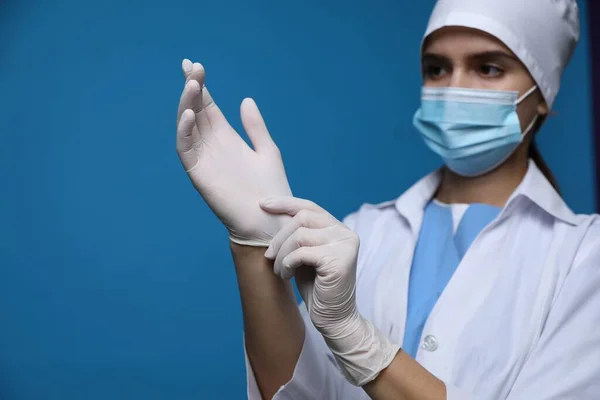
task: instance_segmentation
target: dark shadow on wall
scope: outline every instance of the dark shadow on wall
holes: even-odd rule
[[[18,6],[18,0],[0,0],[0,26],[4,26],[6,22],[10,19],[11,15],[13,15]]]
[[[18,9],[23,7],[18,0],[0,0],[0,74],[2,71],[3,59],[7,56],[6,51],[7,46],[9,45],[5,42],[10,40],[10,27],[9,29],[10,21],[15,17]]]

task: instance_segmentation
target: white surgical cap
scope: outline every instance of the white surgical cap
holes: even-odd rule
[[[460,26],[477,29],[488,33],[502,41],[525,65],[538,85],[549,107],[553,104],[560,87],[560,78],[572,55],[579,39],[579,16],[576,0],[438,0],[432,14],[425,34],[425,38],[435,31],[446,26]]]

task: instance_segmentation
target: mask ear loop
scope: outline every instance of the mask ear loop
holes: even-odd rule
[[[538,121],[539,115],[540,114],[536,114],[535,116],[529,125],[523,133],[524,138],[531,130],[534,126],[537,121]]]
[[[535,85],[531,88],[516,101],[516,105],[518,105],[538,89],[537,85]],[[523,133],[523,136],[526,136],[531,130],[533,128],[539,117],[539,113],[538,115],[537,113],[531,122]]]
[[[535,85],[531,88],[522,96],[516,101],[516,105],[518,105],[524,100],[528,97],[538,89],[537,85]]]

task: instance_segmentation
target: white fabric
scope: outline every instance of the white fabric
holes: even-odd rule
[[[531,160],[527,175],[496,220],[483,230],[470,247],[428,318],[422,337],[424,344],[417,354],[417,361],[447,385],[447,400],[479,399],[484,400],[547,400],[596,399],[600,389],[600,218],[596,215],[574,215]],[[441,178],[440,172],[425,177],[396,200],[377,205],[365,205],[344,220],[361,238],[357,275],[357,299],[359,311],[394,343],[402,344],[406,314],[410,268],[425,205],[435,193]],[[277,392],[275,399],[367,400],[368,396],[362,389],[347,382],[337,368],[333,356],[301,305],[300,309],[306,324],[305,343],[292,379]],[[249,364],[248,371],[248,395],[250,399],[261,399]],[[438,346],[431,347],[432,338]]]
[[[433,199],[433,202],[441,207],[450,208],[452,214],[453,224],[453,235],[455,235],[461,220],[468,208],[470,204],[462,204],[458,203],[448,204],[442,202],[436,199]]]
[[[576,0],[438,0],[425,33],[425,38],[435,31],[446,26],[462,26],[476,29],[489,33],[504,43],[525,65],[537,83],[549,107],[553,104],[560,87],[560,78],[574,51],[579,39],[579,14]]]

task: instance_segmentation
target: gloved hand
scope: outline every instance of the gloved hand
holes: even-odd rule
[[[295,275],[302,296],[306,304],[311,320],[317,329],[321,333],[349,382],[357,386],[361,386],[375,379],[381,371],[391,363],[400,347],[393,344],[368,321],[359,314],[355,300],[357,258],[359,249],[359,238],[354,232],[323,209],[310,201],[289,197],[277,197],[261,200],[261,207],[270,213],[279,214],[284,213],[294,217],[277,234],[264,255],[275,260],[274,271],[284,279],[289,279]],[[306,273],[305,267],[310,267],[315,273],[311,276]]]
[[[291,217],[271,215],[262,210],[259,205],[259,199],[266,196],[292,196],[279,150],[271,138],[261,115],[254,101],[247,98],[241,103],[241,117],[244,128],[250,139],[254,149],[250,148],[234,129],[229,124],[204,85],[205,73],[203,66],[185,59],[182,65],[186,79],[186,83],[180,100],[177,122],[177,142],[176,147],[181,161],[191,181],[211,209],[229,230],[231,241],[242,245],[259,246],[268,246],[271,240],[281,227]]]

